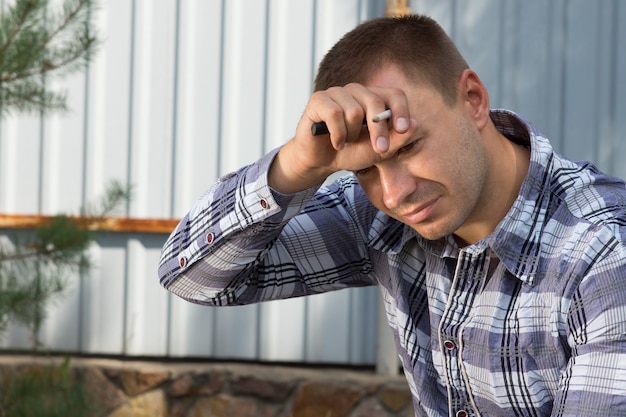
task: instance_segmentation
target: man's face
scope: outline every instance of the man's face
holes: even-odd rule
[[[408,97],[411,117],[416,118],[418,125],[417,131],[407,139],[397,139],[392,133],[390,150],[383,159],[371,167],[356,172],[356,176],[369,198],[376,207],[390,216],[412,227],[423,237],[433,240],[455,233],[462,233],[463,229],[470,226],[485,203],[481,198],[487,183],[488,164],[481,134],[469,114],[468,106],[460,97],[452,108],[435,89],[425,83],[418,84],[410,80],[396,66],[387,66],[372,76],[367,86],[400,88]]]

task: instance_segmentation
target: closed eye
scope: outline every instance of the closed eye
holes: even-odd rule
[[[357,176],[361,176],[366,174],[373,168],[371,167],[368,167],[366,168],[361,169],[353,172]]]
[[[404,153],[411,151],[416,145],[420,140],[421,139],[417,139],[401,147],[395,152],[394,156],[398,156]],[[372,171],[373,166],[371,166],[358,170],[354,171],[355,176],[362,176]]]
[[[397,150],[396,155],[398,155],[409,151],[416,145],[417,141],[418,140],[415,140],[405,145]]]

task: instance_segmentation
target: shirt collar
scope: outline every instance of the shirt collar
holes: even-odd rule
[[[531,124],[512,112],[504,110],[496,110],[491,112],[491,117],[497,129],[509,139],[523,146],[529,147],[531,152],[529,168],[521,187],[519,194],[510,210],[491,235],[484,239],[511,274],[529,285],[533,285],[536,279],[539,263],[543,256],[541,243],[543,226],[547,220],[547,206],[551,200],[549,187],[551,172],[550,168],[554,155],[554,151],[548,140]]]

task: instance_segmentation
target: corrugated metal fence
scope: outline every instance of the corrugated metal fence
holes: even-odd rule
[[[87,71],[58,85],[68,90],[71,113],[63,115],[11,116],[0,121],[0,212],[16,214],[51,214],[74,211],[99,195],[110,178],[133,185],[134,197],[124,215],[135,218],[179,218],[218,176],[253,160],[289,139],[309,94],[315,68],[325,51],[343,34],[363,19],[382,15],[385,0],[107,0],[96,14],[96,25],[104,44]],[[342,292],[244,307],[214,309],[192,305],[172,297],[157,284],[156,267],[164,234],[99,232],[91,255],[97,266],[91,275],[72,277],[72,292],[53,310],[40,335],[50,349],[88,353],[135,355],[371,364],[376,360],[377,289],[346,290]],[[512,108],[536,123],[562,152],[575,159],[590,159],[609,172],[626,178],[626,144],[621,140],[626,134],[626,28],[626,3],[616,0],[457,0],[424,0],[410,2],[411,10],[434,16],[452,36],[491,92],[492,106]],[[0,343],[7,348],[30,346],[26,331],[15,326]]]

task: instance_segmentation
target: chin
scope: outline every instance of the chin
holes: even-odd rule
[[[425,225],[410,225],[419,235],[428,240],[435,241],[446,237],[454,234],[458,227],[454,227],[453,225],[445,224],[430,223]]]
[[[446,236],[451,233],[446,233],[439,231],[417,226],[412,226],[412,227],[419,235],[428,240],[432,240],[433,241],[438,240]]]

